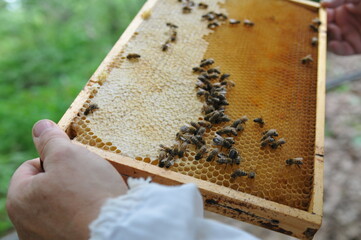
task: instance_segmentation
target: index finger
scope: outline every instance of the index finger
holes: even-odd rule
[[[9,190],[13,187],[17,187],[20,185],[25,184],[30,181],[33,177],[40,173],[42,173],[42,170],[40,164],[40,159],[38,158],[34,158],[36,159],[29,160],[20,165],[14,173],[11,180]]]

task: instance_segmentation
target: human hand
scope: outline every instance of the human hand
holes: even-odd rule
[[[327,8],[328,28],[328,48],[333,52],[339,55],[348,55],[357,54],[361,53],[361,0],[333,0],[329,1],[323,1],[322,6]]]
[[[127,187],[124,181],[111,164],[95,154],[80,146],[71,143],[68,137],[55,123],[48,120],[42,120],[34,125],[33,132],[34,143],[43,162],[44,173],[41,168],[39,159],[28,160],[20,166],[13,175],[8,191],[7,208],[9,216],[17,231],[20,239],[33,240],[60,240],[75,239],[80,240],[89,239],[89,233],[88,224],[98,216],[100,208],[106,199],[118,196],[126,193]]]

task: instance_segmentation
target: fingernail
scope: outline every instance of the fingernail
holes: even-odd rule
[[[35,137],[39,137],[45,130],[54,126],[53,122],[52,122],[48,120],[41,120],[37,122],[33,128],[33,134]]]

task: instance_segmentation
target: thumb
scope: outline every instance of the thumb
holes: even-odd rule
[[[50,157],[60,153],[66,153],[68,148],[71,143],[69,138],[64,131],[59,128],[55,122],[48,120],[40,120],[34,125],[33,130],[33,138],[34,144],[39,154],[40,158],[44,163],[44,168],[46,163],[50,159],[55,159]]]

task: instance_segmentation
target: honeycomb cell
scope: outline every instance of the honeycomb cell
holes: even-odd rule
[[[105,144],[102,142],[100,142],[96,141],[99,142],[95,145],[99,148],[102,148]]]
[[[91,146],[95,146],[96,144],[96,143],[93,139],[89,141],[89,145]]]

